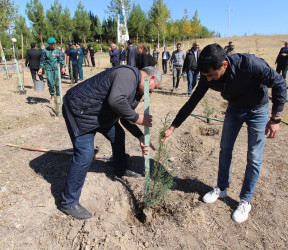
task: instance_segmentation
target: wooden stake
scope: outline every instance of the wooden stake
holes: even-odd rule
[[[10,144],[6,144],[6,146],[17,148],[33,151],[43,152],[59,154],[68,155],[72,155],[75,153],[72,151],[65,151],[55,150],[43,149],[30,147],[18,145]],[[97,155],[97,153],[94,157],[95,160],[102,160],[113,161],[113,157],[111,157],[103,155]]]

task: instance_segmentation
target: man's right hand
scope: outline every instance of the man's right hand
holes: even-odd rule
[[[42,69],[41,67],[38,71],[38,75],[42,75]]]
[[[152,117],[151,115],[139,114],[138,121],[137,119],[136,124],[144,126],[152,127]]]
[[[169,70],[172,71],[172,67],[170,67]]]
[[[164,143],[166,143],[167,138],[174,132],[175,128],[174,126],[170,126],[165,132],[165,135],[161,141]]]

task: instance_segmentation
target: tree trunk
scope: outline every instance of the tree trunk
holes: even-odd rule
[[[159,49],[159,31],[158,34],[158,42],[157,46]]]
[[[61,46],[62,48],[62,33],[60,36],[60,40]]]
[[[40,38],[42,46],[43,44],[43,40],[41,32],[40,34]]]
[[[83,31],[82,35],[83,37],[82,42],[85,43],[86,43],[85,39],[85,35]]]
[[[138,31],[137,33],[137,45],[138,43]]]

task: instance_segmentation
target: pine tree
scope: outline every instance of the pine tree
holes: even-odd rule
[[[0,33],[2,30],[2,32],[8,29],[9,25],[16,21],[18,17],[17,12],[18,14],[18,9],[17,5],[15,8],[14,2],[9,0],[1,0],[0,3]]]
[[[48,39],[47,30],[47,22],[44,12],[43,6],[39,0],[30,0],[30,3],[27,2],[26,5],[26,13],[28,17],[28,18],[32,23],[33,30],[33,34],[35,38],[37,41],[41,40],[42,45],[43,43],[43,39]]]
[[[74,15],[73,21],[74,25],[75,37],[77,40],[78,41],[82,40],[82,42],[86,43],[86,35],[88,39],[89,38],[90,32],[91,21],[88,15],[87,11],[84,10],[84,6],[81,3],[81,1],[78,2],[77,8]]]

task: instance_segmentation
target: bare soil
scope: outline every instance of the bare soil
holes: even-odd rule
[[[230,217],[238,202],[246,165],[247,135],[245,127],[241,129],[235,147],[233,157],[229,197],[211,204],[204,204],[201,199],[216,184],[218,164],[219,145],[221,136],[222,122],[212,121],[208,124],[204,118],[189,117],[167,142],[170,149],[170,165],[166,170],[173,173],[175,182],[174,188],[169,193],[165,205],[153,213],[153,217],[151,223],[143,223],[139,206],[143,198],[144,178],[137,179],[126,177],[122,179],[110,179],[109,174],[113,169],[112,163],[95,160],[88,173],[81,197],[80,203],[93,213],[93,218],[86,221],[77,221],[58,210],[60,194],[64,186],[71,156],[23,150],[6,146],[8,143],[52,150],[67,150],[72,148],[63,118],[55,115],[55,104],[49,104],[49,94],[46,86],[44,92],[35,92],[29,71],[25,73],[25,95],[20,95],[17,86],[17,75],[13,74],[11,80],[6,80],[5,75],[1,73],[0,104],[0,135],[1,139],[0,170],[0,249],[164,249],[288,249],[288,169],[287,145],[288,127],[283,122],[277,138],[266,142],[261,173],[251,204],[252,208],[248,221],[241,224],[235,223]],[[157,147],[157,138],[165,117],[169,114],[170,120],[174,118],[178,111],[187,100],[187,83],[181,80],[179,92],[171,94],[172,76],[170,71],[163,79],[162,85],[151,97],[150,111],[153,116],[153,127],[151,131],[151,142]],[[231,39],[236,47],[236,52],[248,52],[264,58],[273,68],[277,54],[288,36],[260,36],[207,39],[199,40],[201,48],[210,43],[216,42],[224,46]],[[126,139],[126,150],[130,157],[130,168],[143,172],[144,163],[137,140],[127,132]],[[213,118],[223,120],[227,104],[218,93],[209,90],[207,96],[210,107],[214,109]],[[84,66],[84,79],[88,78],[110,66],[108,54],[102,54],[98,56],[101,64],[97,69],[97,54],[95,70]],[[100,154],[111,155],[111,148],[107,140],[102,136],[97,134],[95,140]],[[204,115],[204,104],[202,100],[193,113]],[[63,88],[64,94],[71,86],[68,79],[63,79]],[[140,103],[136,112],[143,112],[144,104]],[[284,121],[288,122],[287,106],[283,116]],[[187,50],[187,41],[183,49]]]

